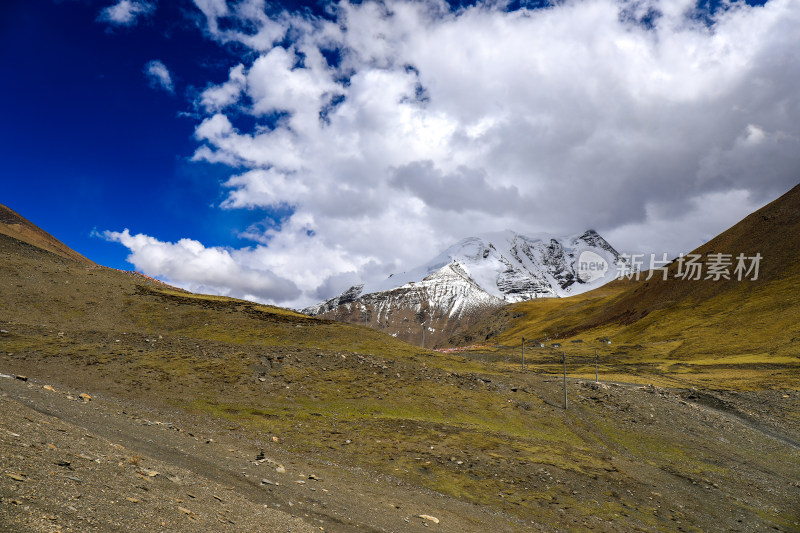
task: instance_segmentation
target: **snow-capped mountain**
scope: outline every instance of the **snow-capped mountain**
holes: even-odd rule
[[[477,313],[509,303],[544,297],[560,297],[578,294],[598,287],[613,279],[616,273],[614,266],[620,255],[593,229],[579,235],[562,238],[546,234],[527,236],[508,231],[486,234],[462,240],[423,265],[380,281],[352,287],[337,297],[304,310],[306,314],[347,321],[357,321],[380,328],[401,337],[421,337],[422,322],[430,333],[451,331]]]

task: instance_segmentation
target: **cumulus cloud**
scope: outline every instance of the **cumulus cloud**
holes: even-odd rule
[[[226,0],[194,0],[195,5],[205,17],[206,29],[210,36],[224,43],[233,42],[239,42],[254,50],[261,51],[269,51],[273,45],[284,37],[289,27],[289,23],[286,16],[280,14],[276,17],[269,17],[266,12],[268,7],[265,0],[241,0],[230,6]],[[220,27],[219,20],[224,20],[226,24],[224,29]],[[257,28],[256,32],[248,31]]]
[[[128,0],[121,0],[115,4],[107,7],[101,10],[98,20],[117,26],[132,26],[136,24],[140,17],[145,17],[151,14],[155,11],[156,7],[155,3],[146,1]]]
[[[164,242],[142,234],[131,235],[129,229],[119,232],[106,231],[101,235],[108,240],[121,243],[132,251],[128,259],[138,270],[148,275],[159,278],[192,291],[219,294],[258,301],[279,303],[296,299],[301,292],[292,281],[281,277],[266,268],[259,268],[252,258],[260,253],[259,249],[229,250],[215,247],[207,248],[197,241],[189,239],[182,239],[175,243]]]
[[[167,67],[160,60],[152,60],[147,63],[144,68],[145,74],[150,82],[151,86],[165,90],[170,93],[174,93],[174,86],[171,74]]]
[[[244,65],[240,64],[230,70],[229,76],[229,80],[219,85],[213,85],[209,87],[201,93],[199,103],[206,112],[218,112],[236,103],[239,99],[246,86],[247,79],[244,73],[245,69]]]
[[[298,305],[331,295],[343,282],[380,276],[416,265],[464,236],[500,229],[568,234],[595,227],[622,251],[684,252],[729,226],[734,220],[792,187],[800,176],[800,32],[800,5],[792,0],[771,0],[757,8],[740,2],[722,3],[715,12],[701,12],[689,0],[591,0],[557,3],[546,9],[507,10],[492,2],[451,10],[446,2],[393,0],[330,4],[327,17],[285,12],[268,14],[264,1],[194,0],[205,19],[207,35],[223,44],[237,42],[245,51],[227,78],[209,84],[193,104],[204,114],[194,133],[199,145],[193,159],[232,165],[222,209],[290,206],[292,214],[279,226],[246,233],[262,244],[235,257],[242,262],[257,259],[302,290]],[[244,130],[233,117],[243,112],[256,125]]]

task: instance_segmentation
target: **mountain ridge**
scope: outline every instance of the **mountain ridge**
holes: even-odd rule
[[[800,390],[797,354],[797,282],[784,284],[787,307],[769,307],[761,323],[776,322],[786,340],[772,356],[772,330],[760,334],[756,353],[712,364],[685,358],[697,336],[676,347],[676,328],[688,333],[703,322],[671,324],[669,315],[651,324],[662,338],[649,343],[611,331],[615,343],[600,350],[600,383],[595,383],[591,336],[575,344],[560,338],[566,352],[532,347],[520,353],[520,332],[530,339],[543,330],[517,331],[504,348],[493,343],[485,352],[437,353],[411,346],[364,327],[319,320],[285,310],[224,297],[181,293],[127,272],[86,266],[0,233],[0,269],[4,282],[0,311],[0,407],[4,415],[0,451],[0,531],[109,530],[148,531],[165,527],[182,531],[327,530],[340,532],[437,530],[448,533],[589,529],[600,531],[659,529],[796,530]],[[557,327],[566,307],[572,321],[601,300],[594,291],[571,298],[543,298],[503,307],[502,313],[539,313]],[[713,338],[712,350],[726,349],[720,345],[738,325],[726,322],[724,334]],[[654,387],[667,371],[678,376],[677,388]],[[624,279],[596,290],[609,294],[634,282]],[[458,267],[441,271],[470,289]],[[740,333],[761,328],[750,311]],[[648,364],[645,356],[662,347],[661,358]]]
[[[616,321],[632,323],[637,319],[681,302],[703,302],[731,291],[750,291],[769,283],[797,276],[800,271],[800,240],[800,184],[796,186],[779,198],[752,213],[707,242],[690,252],[687,256],[699,256],[702,263],[707,264],[713,254],[730,254],[734,267],[738,253],[750,257],[760,256],[757,279],[742,283],[733,276],[729,279],[705,279],[705,270],[699,281],[676,278],[680,265],[677,260],[668,265],[666,281],[657,275],[627,290],[604,310],[591,325],[596,326]]]
[[[617,251],[593,229],[562,238],[542,232],[529,236],[508,230],[464,238],[424,264],[380,281],[355,285],[335,297],[302,310],[307,314],[347,322],[356,322],[371,326],[409,342],[420,343],[424,334],[435,343],[440,343],[456,332],[471,326],[481,315],[510,303],[539,298],[561,297],[581,293],[611,281],[617,273],[611,266],[622,259]],[[579,265],[586,252],[605,265],[606,270],[589,276]]]
[[[617,280],[602,287],[572,298],[521,302],[491,313],[450,339],[452,345],[470,345],[490,338],[509,351],[515,351],[522,339],[556,339],[574,357],[593,358],[596,348],[610,367],[623,368],[627,365],[656,376],[654,382],[674,386],[684,384],[689,376],[702,375],[704,383],[712,387],[761,387],[796,386],[797,380],[800,310],[798,297],[800,286],[800,186],[796,186],[781,197],[752,213],[701,246],[666,266],[666,280],[661,272],[641,273],[639,278]],[[704,267],[700,276],[683,277],[686,261],[692,256]],[[760,267],[740,276],[735,271],[740,255]],[[711,267],[722,257],[728,260],[726,274],[717,277]],[[613,339],[613,345],[604,344],[601,339]]]
[[[0,233],[66,258],[80,262],[90,266],[96,266],[96,263],[83,256],[60,241],[53,236],[8,207],[0,204]]]

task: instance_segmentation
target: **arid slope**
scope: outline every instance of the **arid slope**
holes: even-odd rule
[[[231,518],[245,531],[265,504],[327,531],[508,531],[732,529],[789,531],[798,527],[800,460],[796,413],[800,411],[800,394],[790,389],[748,392],[695,391],[568,380],[569,409],[562,408],[562,381],[551,376],[545,363],[522,372],[511,362],[439,354],[414,347],[368,328],[317,320],[290,311],[238,300],[184,293],[137,275],[87,265],[0,234],[0,375],[25,375],[29,381],[0,376],[0,530],[27,531],[228,531]],[[83,403],[81,392],[94,398]]]

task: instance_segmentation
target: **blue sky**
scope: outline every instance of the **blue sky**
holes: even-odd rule
[[[87,256],[109,266],[129,269],[127,249],[90,236],[92,230],[135,226],[138,231],[155,234],[164,239],[200,238],[212,245],[235,245],[237,231],[260,217],[260,213],[216,209],[221,193],[218,183],[230,172],[226,169],[187,161],[197,145],[192,137],[196,120],[182,114],[194,111],[186,95],[225,74],[237,58],[226,49],[205,39],[195,20],[172,2],[163,2],[159,14],[132,27],[110,25],[96,20],[106,2],[4,1],[0,34],[1,59],[7,82],[0,86],[3,126],[0,130],[0,160],[4,169],[2,201]],[[174,67],[175,94],[153,88],[142,70],[154,57]]]
[[[800,175],[799,6],[790,0],[697,4],[684,0],[581,0],[553,3],[370,2],[297,4],[214,0],[6,0],[0,7],[0,59],[5,81],[0,86],[0,200],[86,256],[111,267],[138,270],[188,288],[291,306],[305,305],[333,295],[353,284],[412,268],[465,236],[508,228],[523,233],[572,234],[594,227],[620,250],[652,253],[688,251],[796,184]]]

